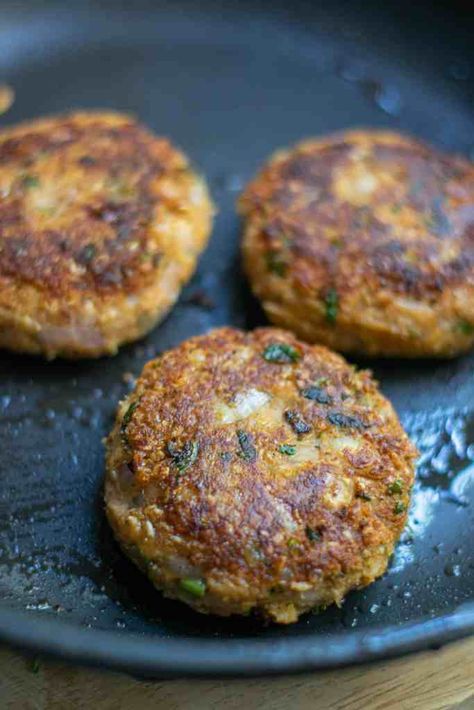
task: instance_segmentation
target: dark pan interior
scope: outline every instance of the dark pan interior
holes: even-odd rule
[[[456,5],[317,2],[160,2],[55,4],[29,0],[0,6],[0,81],[13,85],[18,98],[0,124],[74,108],[107,107],[133,111],[154,130],[169,136],[186,150],[209,179],[219,212],[211,242],[194,279],[169,317],[144,341],[126,348],[115,358],[69,364],[0,353],[0,636],[26,646],[157,675],[164,672],[235,673],[298,669],[356,661],[444,641],[473,630],[474,554],[474,355],[447,362],[369,362],[422,453],[409,524],[385,577],[365,591],[351,594],[342,608],[306,616],[291,627],[264,626],[251,619],[220,619],[198,615],[179,604],[163,599],[120,553],[105,523],[102,509],[103,437],[111,425],[116,403],[147,359],[187,337],[224,323],[250,328],[265,321],[240,272],[238,250],[239,228],[233,205],[239,189],[270,151],[304,137],[361,124],[405,130],[443,147],[474,156],[472,17]]]

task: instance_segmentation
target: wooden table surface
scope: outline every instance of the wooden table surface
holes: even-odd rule
[[[164,707],[168,710],[242,710],[327,710],[439,710],[443,709],[474,710],[474,637],[447,646],[439,650],[426,652],[390,661],[320,673],[241,680],[189,680],[143,681],[122,674],[76,667],[44,659],[27,659],[19,653],[6,648],[0,649],[0,709],[66,709],[87,708],[93,710],[145,710]]]

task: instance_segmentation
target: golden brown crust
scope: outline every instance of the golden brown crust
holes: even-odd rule
[[[468,349],[474,342],[474,165],[467,160],[441,153],[412,138],[382,131],[352,131],[323,139],[303,142],[291,150],[276,153],[239,199],[239,208],[246,220],[243,245],[244,262],[254,290],[271,319],[311,341],[320,342],[344,351],[364,352],[372,355],[419,356],[450,356]]]
[[[368,372],[357,372],[340,357],[322,347],[303,344],[285,331],[267,328],[248,333],[224,327],[201,337],[193,338],[146,365],[133,393],[120,406],[114,428],[107,441],[106,508],[110,523],[124,549],[168,595],[183,599],[201,611],[222,614],[245,613],[254,608],[277,621],[286,623],[313,606],[340,603],[348,589],[365,585],[384,572],[394,544],[403,529],[413,478],[414,451],[389,403],[382,397]],[[188,578],[204,580],[206,593],[197,599],[179,585]]]
[[[165,139],[155,137],[129,116],[113,113],[76,113],[22,124],[0,132],[0,322],[3,326],[0,345],[36,352],[45,351],[47,355],[82,356],[114,352],[119,344],[142,335],[165,313],[194,269],[196,259],[206,242],[210,227],[212,208],[204,184],[190,169],[185,157]]]

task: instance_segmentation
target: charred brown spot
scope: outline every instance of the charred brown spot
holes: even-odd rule
[[[56,297],[74,288],[83,292],[89,289],[109,291],[119,288],[132,291],[144,285],[152,270],[157,267],[161,255],[149,248],[149,229],[159,197],[150,186],[168,170],[175,172],[181,161],[167,143],[154,137],[132,120],[111,128],[99,115],[96,120],[81,121],[72,117],[59,118],[50,124],[33,125],[21,135],[3,138],[0,132],[0,163],[11,178],[12,189],[0,196],[0,276],[12,276],[25,283],[35,284]],[[55,204],[54,184],[47,169],[49,165],[61,171],[61,181],[71,175],[72,185],[67,195],[75,195],[70,204],[58,197]],[[87,204],[82,203],[82,186],[78,180],[77,165],[94,169],[90,179],[98,182],[97,191]],[[71,267],[74,262],[85,267],[85,273]],[[55,225],[57,213],[61,221],[57,231]]]
[[[138,211],[136,206],[128,203],[120,203],[111,201],[107,201],[98,206],[93,206],[88,208],[88,212],[93,219],[99,220],[108,224],[115,225],[126,224],[133,221],[132,220]]]
[[[327,146],[321,149],[318,153],[302,151],[294,154],[284,163],[281,169],[281,175],[286,180],[295,180],[326,188],[329,184],[331,173],[335,168],[339,164],[347,157],[351,150],[350,145],[343,142]]]
[[[246,191],[243,201],[248,218],[255,221],[260,230],[258,237],[267,266],[276,273],[280,270],[291,287],[322,301],[322,313],[326,313],[324,295],[334,288],[344,303],[344,295],[367,289],[379,295],[381,287],[385,292],[410,296],[431,303],[438,299],[443,290],[472,277],[474,266],[474,214],[470,211],[473,197],[474,171],[469,161],[444,154],[413,139],[394,136],[392,142],[385,142],[369,132],[366,137],[362,134],[306,143],[269,163]],[[335,186],[339,175],[354,168],[359,163],[362,175],[374,175],[374,182],[365,205],[339,197]],[[445,241],[452,243],[453,258],[445,262]],[[276,254],[279,258],[275,270],[271,267]],[[292,235],[289,244],[285,246],[285,234]],[[278,289],[274,284],[268,291]],[[330,311],[330,323],[334,321]]]
[[[20,166],[30,166],[38,157],[65,147],[73,141],[74,137],[69,131],[63,135],[54,137],[43,132],[37,132],[33,131],[24,135],[10,138],[2,141],[0,136],[0,164],[5,164],[14,163]]]
[[[381,249],[377,249],[371,258],[370,262],[375,272],[380,278],[382,285],[398,292],[414,295],[419,295],[426,286],[423,282],[423,274],[420,268],[404,261],[403,256],[399,256],[400,252],[392,252]]]
[[[97,164],[97,160],[91,156],[87,155],[83,156],[79,159],[79,164],[83,166],[84,167],[91,167],[96,165]]]

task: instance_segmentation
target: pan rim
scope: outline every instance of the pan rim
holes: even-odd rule
[[[285,673],[289,674],[331,669],[391,658],[419,651],[438,648],[448,643],[474,634],[474,601],[459,606],[450,613],[435,618],[384,627],[326,635],[318,640],[314,633],[285,639],[228,639],[164,638],[81,627],[69,621],[48,616],[43,618],[33,612],[14,612],[6,607],[0,607],[0,640],[21,650],[87,666],[97,666],[149,678],[203,677],[244,677]]]
[[[468,602],[433,618],[421,618],[408,622],[361,629],[348,629],[341,632],[321,635],[311,630],[296,637],[229,639],[203,639],[198,636],[164,637],[151,634],[141,635],[126,631],[89,628],[63,616],[9,607],[7,601],[0,604],[0,640],[24,651],[90,666],[100,666],[146,677],[244,677],[285,673],[297,673],[328,669],[381,660],[441,646],[474,633],[474,602]],[[71,9],[77,21],[69,25],[65,38],[88,36],[87,8],[63,8],[62,3],[50,3],[50,20],[60,12],[70,20]],[[126,11],[109,3],[104,16],[93,15],[105,37],[105,17],[109,21],[111,15],[129,32],[128,24],[123,25],[122,16]],[[132,18],[137,27],[148,26],[151,22],[145,17],[153,3],[140,2],[145,9],[142,17]],[[38,5],[37,17],[43,16],[44,9]],[[61,37],[54,37],[57,47],[61,47]],[[300,38],[300,31],[294,26],[295,37]],[[173,3],[165,3],[166,7],[173,8]]]

